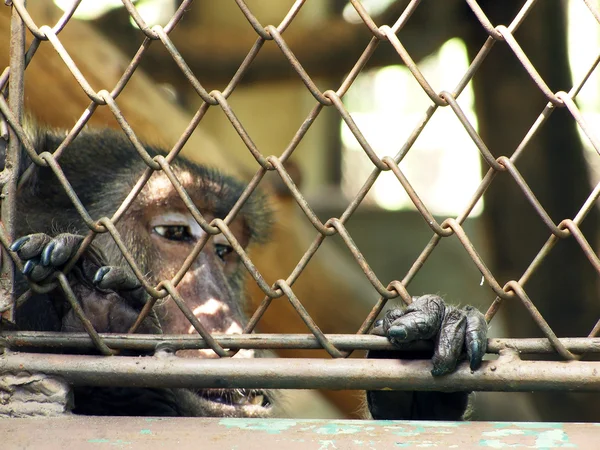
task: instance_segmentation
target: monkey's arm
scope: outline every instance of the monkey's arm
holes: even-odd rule
[[[483,315],[475,308],[468,306],[462,309],[445,304],[439,296],[427,295],[414,299],[412,304],[404,309],[396,309],[388,311],[383,320],[376,324],[373,333],[386,336],[399,350],[391,352],[370,352],[369,358],[378,358],[432,359],[433,366],[432,375],[441,376],[454,370],[462,351],[465,347],[472,371],[478,369],[486,351],[487,339],[487,324]],[[443,393],[439,392],[384,391],[367,391],[367,398],[369,409],[374,419],[460,420],[468,406],[468,392]],[[430,353],[402,352],[402,348],[411,341],[434,339],[434,350]]]

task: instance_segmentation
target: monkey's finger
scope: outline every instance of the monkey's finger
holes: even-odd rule
[[[34,258],[27,261],[24,265],[23,270],[23,274],[31,280],[35,282],[39,282],[43,280],[49,276],[55,270],[40,264],[39,258]]]
[[[122,289],[128,290],[136,288],[140,286],[140,282],[133,274],[121,267],[115,266],[105,266],[98,269],[93,279],[94,284],[103,289],[121,290]]]
[[[484,316],[479,310],[471,306],[466,306],[464,309],[466,316],[465,342],[471,370],[475,370],[479,368],[487,349],[487,336],[488,326]]]
[[[16,252],[19,250],[29,241],[30,237],[28,236],[24,236],[14,241],[10,248],[11,251]]]
[[[59,267],[65,264],[76,252],[84,238],[78,235],[64,233],[57,236],[48,243],[44,249],[41,256],[41,263],[45,266]]]
[[[433,366],[432,375],[437,376],[451,372],[455,368],[463,347],[467,322],[466,313],[453,307],[446,307],[446,313],[437,338],[434,353],[432,360]]]
[[[373,327],[371,331],[371,334],[379,336],[385,336],[385,333],[383,327],[383,319],[378,319],[373,325]]]
[[[380,326],[385,336],[387,332],[392,324],[401,317],[405,314],[405,309],[397,308],[386,311],[383,319],[377,321],[375,326],[374,331],[378,330]]]
[[[129,271],[121,267],[115,266],[102,266],[95,274],[93,278],[94,285],[101,289],[110,289],[116,292],[130,302],[141,304],[145,303],[146,293],[136,276]]]
[[[399,345],[416,340],[431,339],[437,334],[445,314],[445,305],[443,301],[440,297],[433,295],[426,295],[414,299],[413,303],[410,305],[399,315],[396,310],[389,312],[384,319],[383,327],[386,334],[392,343]]]
[[[20,259],[24,261],[37,257],[41,254],[46,245],[51,241],[51,237],[44,233],[37,233],[24,236],[16,240],[10,247],[11,251],[16,252]]]

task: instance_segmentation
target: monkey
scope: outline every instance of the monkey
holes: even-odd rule
[[[43,283],[64,267],[78,251],[89,229],[49,166],[36,166],[20,187],[17,204],[16,239],[10,248],[23,263],[23,276],[18,286],[21,293],[30,282]],[[153,171],[148,181],[115,225],[127,248],[148,280],[155,285],[174,276],[205,233],[163,171]],[[268,417],[276,414],[276,393],[259,390],[165,389],[74,387],[74,412],[81,414],[188,416]],[[64,175],[93,220],[113,216],[148,167],[125,134],[113,130],[84,128],[62,153],[58,160]],[[127,333],[150,298],[109,233],[99,233],[81,255],[67,276],[77,300],[96,331],[103,333]],[[469,307],[461,309],[448,305],[438,296],[417,297],[407,308],[390,310],[374,328],[373,333],[384,335],[401,350],[407,342],[423,339],[435,339],[433,375],[440,376],[453,370],[465,347],[473,370],[480,366],[485,349],[487,326],[481,312]],[[244,269],[239,256],[225,236],[218,234],[209,238],[176,289],[195,316],[210,332],[241,333],[246,322],[243,287]],[[170,164],[173,172],[205,219],[225,218],[242,194],[245,185],[237,179],[177,156]],[[466,410],[468,393],[395,393],[367,391],[368,405],[373,418],[456,419]],[[82,332],[85,328],[58,288],[46,294],[35,294],[15,311],[15,323],[19,330]],[[266,241],[274,217],[265,194],[256,191],[248,199],[228,227],[243,249]],[[142,333],[191,334],[196,332],[174,302],[159,301],[136,331]],[[31,138],[37,153],[54,152],[66,137],[66,133],[35,126]],[[210,350],[178,350],[176,357],[218,357]],[[150,157],[166,155],[166,150],[143,143]],[[23,148],[21,173],[32,163]],[[240,351],[243,357],[257,357],[253,350]],[[370,357],[390,357],[384,352],[371,352]]]

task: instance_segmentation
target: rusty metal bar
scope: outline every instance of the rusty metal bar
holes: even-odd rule
[[[463,362],[454,373],[440,377],[431,376],[432,363],[428,360],[372,359],[240,358],[207,359],[171,357],[148,357],[69,355],[14,353],[7,351],[0,358],[0,372],[19,373],[24,371],[60,377],[74,385],[99,386],[116,386],[208,388],[223,388],[373,390],[385,389],[439,391],[522,391],[541,390],[600,391],[600,362],[562,361],[522,361],[513,352],[503,355],[497,360],[484,362],[481,368],[474,372]]]
[[[86,350],[95,348],[94,343],[87,333],[38,332],[26,331],[0,332],[0,346],[15,350],[26,348],[48,348],[78,350]],[[243,334],[231,335],[214,333],[213,338],[221,347],[235,350],[242,349],[322,349],[321,344],[313,334]],[[198,336],[192,335],[107,334],[98,334],[109,348],[121,350],[125,349],[151,353],[160,345],[165,345],[174,350],[187,349],[210,349],[210,345]],[[512,349],[522,354],[557,354],[550,341],[544,338],[527,338],[521,339],[493,338],[488,340],[487,353],[497,354],[504,349]],[[325,334],[324,336],[339,350],[395,350],[386,338],[380,336],[359,334]],[[600,338],[560,338],[559,341],[570,351],[577,354],[600,353]],[[404,351],[419,351],[432,349],[432,342],[419,341],[409,346]]]
[[[23,114],[24,92],[25,46],[25,28],[23,20],[14,6],[11,13],[10,60],[10,79],[8,89],[8,104],[15,119],[21,124]],[[4,169],[1,175],[2,190],[1,195],[1,219],[5,234],[10,241],[14,241],[14,222],[16,218],[16,199],[20,165],[21,144],[14,130],[10,126],[4,164]],[[13,307],[17,297],[15,282],[15,267],[6,250],[2,248],[1,269],[0,313],[11,321],[13,317]]]

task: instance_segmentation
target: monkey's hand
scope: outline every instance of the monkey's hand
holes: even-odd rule
[[[437,295],[426,295],[413,299],[412,303],[404,309],[396,309],[388,311],[383,320],[378,321],[373,330],[374,334],[386,336],[398,351],[370,351],[368,358],[400,358],[413,359],[432,358],[433,368],[431,372],[434,376],[444,375],[454,370],[463,350],[465,347],[471,370],[475,370],[480,367],[487,345],[487,324],[483,315],[475,307],[467,306],[461,309],[447,304]],[[376,419],[460,420],[467,409],[469,392],[367,391],[367,401],[371,415]],[[433,356],[428,352],[401,352],[408,344],[417,340],[434,340]]]
[[[401,349],[408,343],[418,340],[426,340],[433,339],[435,343],[432,360],[433,366],[431,373],[435,376],[444,375],[454,370],[462,352],[465,347],[470,364],[471,371],[479,368],[486,351],[487,341],[487,324],[482,313],[473,307],[467,306],[461,309],[447,304],[437,295],[425,295],[414,299],[412,303],[404,309],[396,309],[388,311],[383,320],[378,322],[373,330],[374,334],[384,335],[396,346]]]
[[[54,272],[62,270],[67,262],[75,255],[83,240],[83,236],[66,233],[61,234],[53,238],[45,233],[35,233],[18,238],[10,247],[11,251],[16,252],[23,263],[23,274],[31,281],[39,283],[50,277]],[[91,280],[90,275],[102,265],[102,255],[90,245],[89,251],[78,263],[74,273],[82,275],[84,280]]]
[[[84,311],[98,332],[126,332],[134,322],[146,299],[146,293],[134,276],[122,268],[106,266],[104,256],[95,246],[90,245],[68,275],[69,282]],[[43,233],[37,233],[21,237],[12,244],[11,248],[24,263],[23,273],[29,280],[38,283],[48,279],[55,271],[61,271],[78,250],[84,238],[83,236],[66,233],[53,237]],[[55,289],[49,294],[55,305],[62,322],[62,331],[83,331],[82,324]],[[146,332],[156,332],[155,316],[145,321],[139,331]]]

